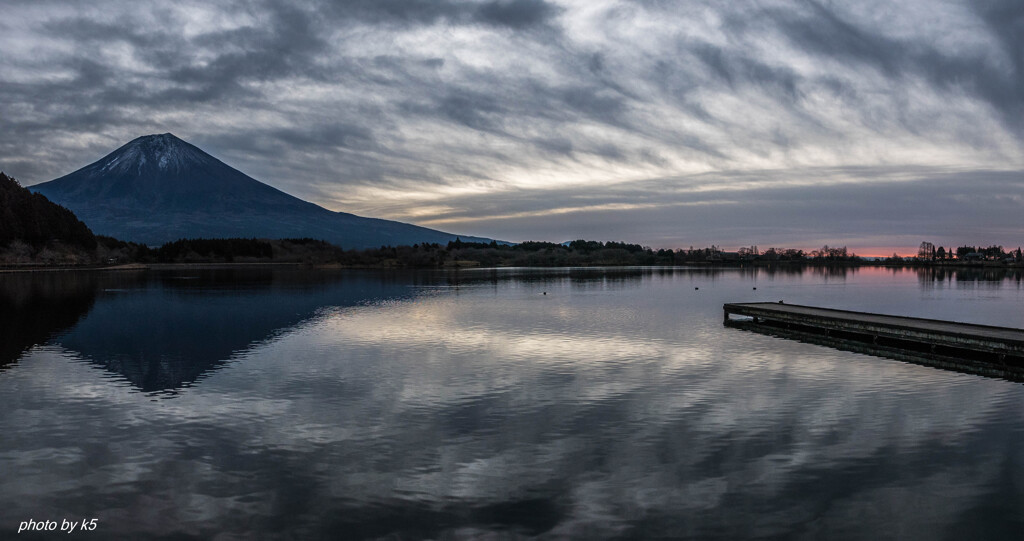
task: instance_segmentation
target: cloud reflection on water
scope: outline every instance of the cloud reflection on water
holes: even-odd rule
[[[1024,410],[1020,386],[726,329],[720,325],[720,299],[750,294],[750,277],[737,273],[695,277],[684,273],[641,273],[638,278],[611,282],[538,277],[534,280],[460,281],[457,287],[421,287],[403,298],[322,310],[234,354],[230,369],[216,371],[172,400],[152,401],[126,382],[99,377],[77,354],[55,346],[36,348],[0,378],[0,392],[17,400],[1,418],[0,460],[19,474],[0,481],[0,501],[16,514],[51,510],[100,515],[110,534],[177,533],[207,537],[219,532],[240,537],[255,529],[281,537],[465,536],[508,531],[545,537],[802,537],[874,535],[929,539],[984,526],[996,534],[1018,531],[1024,452],[1017,442]],[[819,277],[774,281],[766,295],[820,285]],[[908,276],[912,295],[920,294],[915,276]],[[851,282],[851,298],[864,293]],[[831,297],[844,303],[843,287]],[[945,291],[958,304],[958,290]]]

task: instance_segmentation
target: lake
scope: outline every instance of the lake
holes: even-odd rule
[[[727,328],[721,322],[725,302],[773,301],[1024,328],[1024,290],[1020,271],[857,269],[477,269],[452,272],[322,271],[258,268],[132,272],[56,272],[0,275],[0,510],[0,538],[190,539],[653,538],[733,539],[1009,539],[1024,533],[1024,385],[958,373]],[[58,531],[15,534],[23,521],[54,521]],[[60,533],[60,524],[94,519],[94,531]]]

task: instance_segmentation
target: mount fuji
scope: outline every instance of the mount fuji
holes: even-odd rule
[[[95,233],[150,245],[157,245],[183,238],[299,238],[308,237],[327,241],[347,249],[355,249],[423,243],[445,243],[457,239],[456,235],[400,222],[362,217],[342,212],[335,212],[295,197],[254,179],[171,134],[141,136],[99,160],[68,175],[28,188],[73,211]],[[484,238],[459,236],[464,241],[491,242]]]

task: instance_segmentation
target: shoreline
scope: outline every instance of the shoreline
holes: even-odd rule
[[[119,265],[47,266],[0,267],[0,274],[73,271],[92,272],[110,271],[115,272],[182,269],[204,269],[270,267],[299,267],[307,265],[303,263],[283,262],[222,263],[134,263]]]
[[[333,263],[275,262],[203,262],[199,263],[133,263],[118,265],[55,266],[31,265],[8,267],[0,267],[0,274],[74,271],[85,272],[133,272],[155,270],[198,269],[212,270],[219,269],[269,268],[305,268],[313,270],[449,270],[495,268],[518,268],[513,266],[484,267],[477,265],[446,265],[442,267],[422,267],[391,265],[345,265]],[[779,261],[775,262],[746,262],[734,264],[723,264],[719,262],[695,262],[679,265],[617,265],[613,264],[583,265],[578,267],[606,268],[623,267],[733,269],[784,267],[823,268],[858,268],[865,267],[927,269],[960,269],[1011,270],[1024,269],[1024,264],[1005,264],[991,265],[972,263],[905,263],[901,264],[878,262],[818,262]],[[563,266],[533,266],[528,268],[559,268]]]

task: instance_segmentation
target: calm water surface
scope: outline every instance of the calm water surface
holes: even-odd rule
[[[634,269],[475,270],[452,273],[313,272],[265,269],[131,273],[57,273],[0,276],[0,538],[33,538],[15,534],[21,520],[98,520],[94,533],[40,534],[39,538],[154,539],[542,538],[1011,539],[1024,533],[1024,386],[731,329],[722,325],[723,302],[770,301],[1024,327],[1024,291],[1020,272],[924,272],[877,269],[791,272]]]

